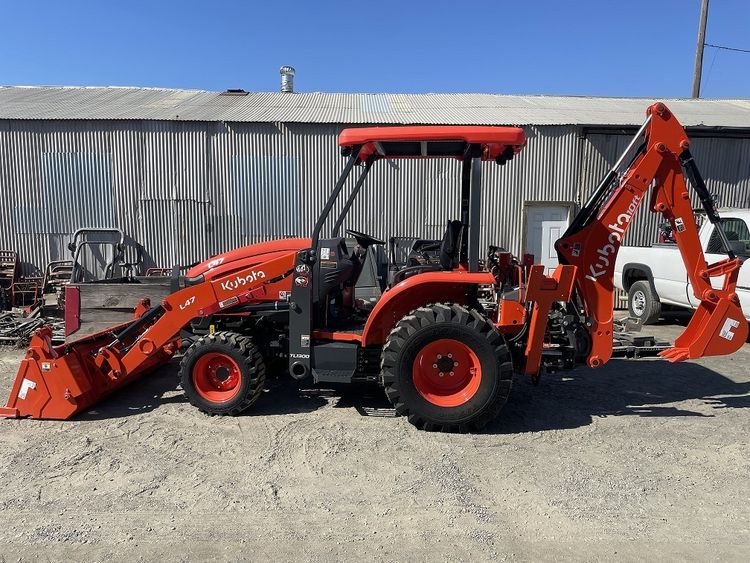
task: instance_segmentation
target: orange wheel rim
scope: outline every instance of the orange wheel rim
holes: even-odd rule
[[[425,345],[418,353],[414,361],[412,369],[412,378],[416,389],[423,398],[432,404],[442,407],[456,407],[465,404],[475,395],[479,388],[482,374],[479,359],[472,349],[462,342],[454,339],[439,339]]]
[[[209,352],[199,358],[192,371],[192,381],[197,392],[202,398],[215,403],[229,401],[239,393],[241,381],[241,373],[238,363],[231,357],[223,353]]]

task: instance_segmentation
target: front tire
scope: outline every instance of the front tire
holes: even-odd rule
[[[496,417],[508,399],[512,383],[512,366],[508,349],[502,337],[485,316],[459,305],[437,304],[417,309],[399,321],[390,334],[383,350],[381,373],[387,396],[399,414],[407,417],[410,423],[421,429],[429,430],[466,432],[480,429]]]
[[[237,415],[254,404],[262,393],[265,380],[265,367],[261,354],[250,338],[229,332],[219,332],[202,337],[190,346],[181,360],[179,375],[183,389],[190,403],[205,413],[212,415]]]
[[[642,325],[653,324],[659,320],[661,313],[661,304],[658,297],[652,288],[650,283],[645,280],[640,280],[633,283],[628,292],[628,307],[630,316],[638,319]]]

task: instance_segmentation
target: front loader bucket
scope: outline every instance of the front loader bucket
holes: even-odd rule
[[[748,325],[735,293],[729,297],[719,297],[713,293],[712,298],[701,302],[688,325],[680,336],[676,339],[673,347],[659,353],[660,356],[672,362],[676,362],[705,356],[726,355],[731,354],[740,349],[748,337]]]
[[[65,420],[90,407],[116,390],[137,379],[154,367],[167,362],[177,347],[172,345],[162,348],[137,370],[117,378],[108,375],[95,364],[94,353],[112,341],[112,329],[101,333],[55,347],[51,345],[52,333],[50,327],[42,327],[33,336],[25,356],[21,363],[6,406],[0,409],[0,416],[7,418],[27,418]],[[114,328],[121,329],[128,324]]]

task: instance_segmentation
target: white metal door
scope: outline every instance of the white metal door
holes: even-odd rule
[[[562,205],[556,206],[527,206],[526,241],[525,251],[534,255],[536,263],[543,264],[547,274],[558,265],[557,254],[554,247],[555,242],[561,237],[568,225],[569,207]]]
[[[558,221],[542,221],[542,240],[541,253],[538,262],[545,266],[545,273],[552,271],[559,264],[557,253],[554,246],[556,241],[562,236],[568,225],[568,220]]]

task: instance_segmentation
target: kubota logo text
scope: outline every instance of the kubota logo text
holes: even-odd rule
[[[628,224],[636,210],[641,199],[639,195],[634,195],[632,200],[625,212],[618,215],[616,221],[606,226],[610,232],[608,238],[608,242],[597,249],[597,258],[595,263],[590,266],[590,273],[584,277],[596,283],[598,278],[606,273],[607,269],[610,265],[610,259],[607,257],[617,252]]]
[[[233,291],[238,289],[259,279],[265,278],[266,276],[265,272],[261,271],[252,271],[245,276],[237,276],[235,279],[222,282],[220,286],[224,291]]]

